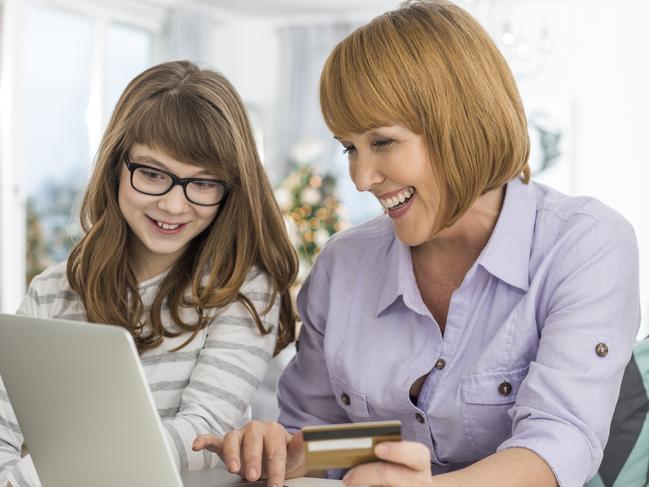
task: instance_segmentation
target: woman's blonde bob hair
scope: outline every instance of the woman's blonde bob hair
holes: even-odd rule
[[[456,222],[480,195],[503,185],[518,175],[527,183],[531,174],[528,165],[529,145],[526,117],[514,79],[503,57],[484,29],[464,10],[448,1],[409,1],[397,9],[383,14],[355,31],[337,45],[325,63],[320,82],[320,100],[324,119],[333,133],[339,136],[362,133],[376,127],[399,124],[424,137],[428,146],[434,175],[439,186],[439,217],[434,228],[440,230]]]
[[[131,332],[140,351],[158,347],[165,338],[188,333],[189,337],[180,348],[190,342],[210,321],[210,310],[239,301],[247,308],[262,335],[270,332],[262,324],[260,317],[268,311],[277,297],[280,302],[280,319],[276,352],[295,339],[295,315],[288,291],[297,273],[297,257],[288,237],[283,218],[258,155],[252,130],[242,102],[231,84],[218,72],[200,68],[187,61],[176,61],[155,66],[143,72],[130,82],[118,102],[102,139],[92,175],[83,199],[80,216],[84,235],[72,250],[67,266],[67,276],[72,288],[81,298],[89,321],[123,326]],[[119,208],[117,195],[124,154],[136,143],[158,149],[180,161],[205,168],[226,182],[230,190],[214,221],[188,244],[187,248],[163,279],[150,311],[144,309],[129,254],[129,241],[134,238]],[[256,310],[250,299],[239,290],[254,265],[269,275],[271,289],[267,310]],[[197,323],[184,323],[179,308],[195,309],[199,317]],[[169,308],[170,316],[179,330],[165,328],[161,318],[163,305]]]

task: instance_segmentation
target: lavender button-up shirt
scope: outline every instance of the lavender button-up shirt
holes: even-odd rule
[[[640,322],[637,242],[632,228],[620,215],[592,198],[570,198],[542,185],[514,180],[507,185],[503,208],[488,243],[451,298],[444,335],[422,300],[413,272],[410,249],[396,238],[390,218],[383,215],[335,236],[323,250],[297,298],[302,321],[298,353],[279,380],[280,423],[293,430],[305,425],[395,419],[402,421],[402,438],[426,444],[430,450],[433,474],[461,468],[504,448],[521,447],[534,451],[548,463],[562,487],[581,486],[598,471],[623,375]],[[409,398],[410,385],[428,373],[416,405]]]

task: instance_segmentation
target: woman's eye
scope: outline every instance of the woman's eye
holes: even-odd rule
[[[394,141],[390,139],[379,139],[373,142],[373,146],[377,148],[383,148],[388,146],[392,144]]]
[[[344,145],[343,154],[348,154],[353,152],[354,150],[355,152],[355,147],[352,145]]]

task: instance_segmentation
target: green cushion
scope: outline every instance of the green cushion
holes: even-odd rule
[[[649,338],[645,338],[634,346],[633,356],[625,370],[618,402],[613,416],[609,438],[598,474],[588,483],[586,487],[644,487],[649,485]]]

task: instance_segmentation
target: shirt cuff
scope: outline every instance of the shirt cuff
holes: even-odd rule
[[[6,480],[11,483],[13,487],[41,487],[40,479],[39,479],[30,454],[20,460],[11,470]]]
[[[207,433],[207,431],[202,431],[184,418],[178,417],[177,418],[163,422],[166,439],[176,465],[179,471],[186,471],[206,469],[216,467],[220,462],[219,456],[206,450],[198,452],[193,451],[192,444],[196,437]]]
[[[555,420],[539,419],[529,420],[530,425],[519,424],[514,436],[500,445],[498,451],[510,448],[525,448],[537,454],[551,469],[560,487],[571,487],[584,485],[596,472],[601,461],[603,452],[601,448],[597,448],[585,437],[584,433],[573,425]]]

